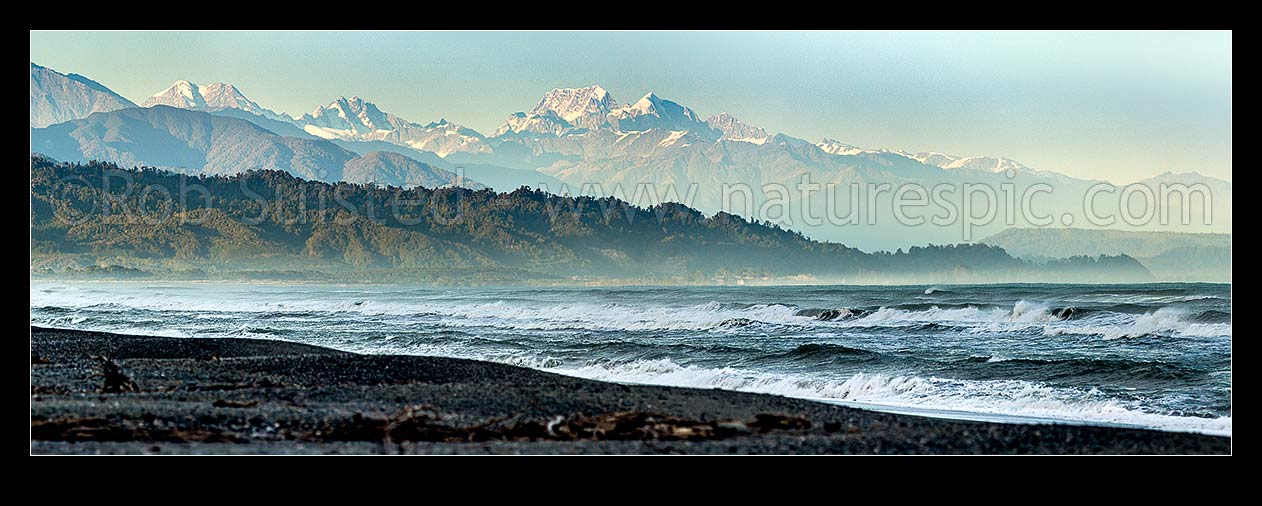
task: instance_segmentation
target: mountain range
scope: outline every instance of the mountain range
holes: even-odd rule
[[[1029,167],[1009,158],[863,148],[832,139],[812,142],[743,122],[730,113],[703,117],[691,108],[649,92],[630,104],[621,104],[602,86],[550,89],[531,109],[513,113],[488,135],[444,119],[423,124],[401,118],[360,97],[339,97],[298,117],[275,112],[247,98],[237,87],[227,83],[200,85],[180,80],[143,102],[153,110],[165,106],[248,122],[281,140],[218,120],[167,112],[139,114],[120,107],[85,109],[75,94],[37,82],[32,64],[32,104],[38,95],[60,113],[60,122],[87,121],[71,127],[39,122],[32,107],[32,150],[63,160],[103,159],[126,165],[144,163],[188,172],[223,173],[251,168],[272,168],[330,182],[350,174],[384,184],[411,185],[461,171],[469,179],[503,191],[525,185],[559,193],[614,195],[641,205],[678,200],[709,214],[721,211],[777,222],[821,240],[841,240],[874,248],[904,246],[912,234],[918,243],[965,241],[959,223],[905,226],[881,210],[879,216],[861,216],[873,209],[889,209],[891,193],[868,190],[868,185],[913,183],[928,188],[938,185],[984,184],[996,188],[1009,184],[1017,193],[1044,183],[1055,188],[1058,195],[1037,198],[1044,215],[1085,225],[1082,195],[1100,182]],[[1139,182],[1150,187],[1168,181],[1206,184],[1212,191],[1212,223],[1205,225],[1199,210],[1192,209],[1191,223],[1167,230],[1230,232],[1231,183],[1193,173],[1167,174]],[[206,123],[223,125],[240,137],[266,136],[241,142],[249,149],[226,146],[192,146],[184,133],[197,131]],[[386,164],[382,154],[360,163],[366,167],[348,173],[345,153],[336,156],[322,141],[362,157],[374,152],[394,153],[396,164]],[[794,185],[804,177],[819,185],[833,185],[835,198],[796,198]],[[1031,226],[1024,215],[1008,219],[1006,211],[978,229],[977,238],[1014,226]],[[857,208],[852,225],[814,224],[809,217]],[[1101,193],[1094,203],[1104,208],[1120,208],[1119,194]],[[139,146],[135,132],[168,131]],[[1114,228],[1159,229],[1152,223],[1132,226],[1115,220]],[[784,185],[793,197],[785,198],[767,183]],[[963,197],[957,194],[946,200],[962,211]],[[748,196],[723,189],[748,187]],[[860,185],[858,194],[845,193],[850,184]],[[95,111],[102,119],[85,118]]]
[[[233,174],[248,169],[280,169],[305,178],[323,181],[370,182],[400,186],[441,186],[460,183],[458,175],[417,161],[398,153],[375,151],[361,155],[328,141],[280,136],[245,120],[166,106],[154,106],[147,108],[132,108],[90,115],[86,118],[32,130],[32,149],[56,159],[67,160],[107,160],[124,165],[176,168],[183,172],[203,174]],[[467,186],[482,187],[477,182],[467,181]]]

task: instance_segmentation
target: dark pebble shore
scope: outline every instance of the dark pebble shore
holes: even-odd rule
[[[626,385],[587,380],[494,363],[440,357],[361,355],[294,343],[246,339],[186,339],[31,328],[31,453],[45,454],[1230,454],[1231,438],[1204,435],[1105,427],[984,423],[882,413],[772,395],[688,388]]]

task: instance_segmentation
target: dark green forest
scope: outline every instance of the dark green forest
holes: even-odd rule
[[[1042,265],[1014,258],[999,247],[976,244],[915,247],[905,251],[867,253],[839,244],[814,241],[794,231],[724,213],[708,216],[676,202],[641,208],[614,198],[566,197],[523,188],[509,193],[461,188],[404,188],[304,180],[282,171],[250,171],[235,175],[191,176],[150,168],[125,169],[106,162],[61,163],[33,154],[31,174],[31,250],[33,275],[216,277],[231,276],[395,281],[474,282],[641,282],[648,283],[839,282],[1137,281],[1152,277],[1145,268],[1129,256],[1076,257]]]

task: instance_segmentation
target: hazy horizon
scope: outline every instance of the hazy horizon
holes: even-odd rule
[[[358,95],[410,121],[423,124],[443,118],[489,134],[512,112],[529,110],[548,89],[600,84],[621,103],[631,103],[649,91],[694,109],[704,117],[726,111],[748,123],[816,142],[825,137],[869,148],[941,152],[964,156],[1000,156],[1077,177],[1127,183],[1168,171],[1197,173],[1231,181],[1231,32],[291,32],[75,32],[32,32],[30,61],[62,72],[86,75],[139,104],[180,78],[199,83],[230,82],[263,107],[298,116],[343,95]]]

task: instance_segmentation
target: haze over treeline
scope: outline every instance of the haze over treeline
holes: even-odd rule
[[[307,181],[281,171],[254,171],[228,176],[189,176],[156,169],[124,169],[108,163],[59,163],[40,156],[32,156],[32,269],[37,273],[143,275],[182,277],[248,276],[337,277],[378,280],[599,282],[632,281],[674,283],[810,282],[973,282],[1039,280],[1139,281],[1152,279],[1147,269],[1129,257],[1074,258],[1041,264],[1015,259],[999,247],[980,245],[929,246],[891,252],[866,252],[840,244],[813,241],[796,232],[725,213],[708,216],[675,202],[642,208],[614,198],[566,197],[524,188],[508,193],[455,187],[428,189]]]

